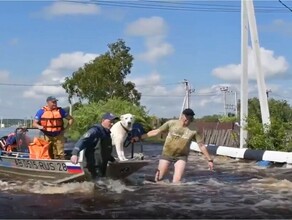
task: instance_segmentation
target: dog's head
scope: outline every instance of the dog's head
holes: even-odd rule
[[[131,130],[133,125],[135,121],[135,116],[129,113],[125,114],[120,116],[120,120],[123,126],[129,130]]]

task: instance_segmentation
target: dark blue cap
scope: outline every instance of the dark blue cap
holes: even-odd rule
[[[53,96],[51,96],[47,97],[47,101],[46,99],[47,103],[49,101],[58,101],[58,99],[57,98]]]
[[[120,118],[111,113],[108,112],[106,113],[102,116],[103,121],[104,120],[106,119],[111,120],[117,119]]]

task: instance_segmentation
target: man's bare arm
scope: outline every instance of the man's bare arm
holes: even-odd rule
[[[38,125],[39,122],[37,120],[33,120],[33,124],[32,125],[34,128],[43,129],[43,125],[42,127],[39,123]]]
[[[198,145],[201,151],[207,159],[208,161],[208,163],[210,170],[213,170],[214,167],[213,160],[210,156],[206,147],[203,143],[198,143]]]
[[[74,118],[70,115],[69,114],[66,118],[68,121],[67,125],[65,129],[66,130],[70,127],[71,127],[74,121]]]
[[[142,140],[146,138],[153,137],[161,133],[161,130],[159,129],[154,129],[156,130],[152,130],[148,132],[147,133],[142,135],[141,137],[141,141]]]

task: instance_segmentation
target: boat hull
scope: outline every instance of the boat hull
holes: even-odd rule
[[[30,159],[27,154],[16,154],[8,156],[6,155],[0,155],[0,172],[2,176],[5,175],[14,178],[23,178],[28,179],[43,180],[50,183],[62,183],[78,181],[87,181],[91,180],[89,175],[86,175],[81,162],[77,164],[73,164],[68,160],[56,160],[34,159]],[[150,160],[128,160],[130,161],[119,162],[113,163],[108,165],[107,172],[107,177],[114,179],[122,179],[127,177],[150,163]]]

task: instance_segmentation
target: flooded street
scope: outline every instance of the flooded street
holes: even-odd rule
[[[150,159],[154,161],[124,181],[101,180],[94,184],[90,182],[63,184],[59,186],[49,186],[30,180],[20,180],[12,181],[10,176],[1,176],[0,185],[0,201],[1,209],[0,218],[102,218],[158,218],[162,219],[171,218],[253,218],[269,219],[292,218],[292,170],[280,167],[266,168],[258,167],[255,162],[241,161],[219,156],[215,156],[215,170],[210,172],[207,168],[207,163],[201,154],[192,152],[189,161],[185,177],[182,184],[170,184],[172,169],[167,179],[162,183],[156,184],[146,180],[154,174],[162,147],[161,145],[144,145],[145,159]],[[137,152],[141,148],[137,146]]]

